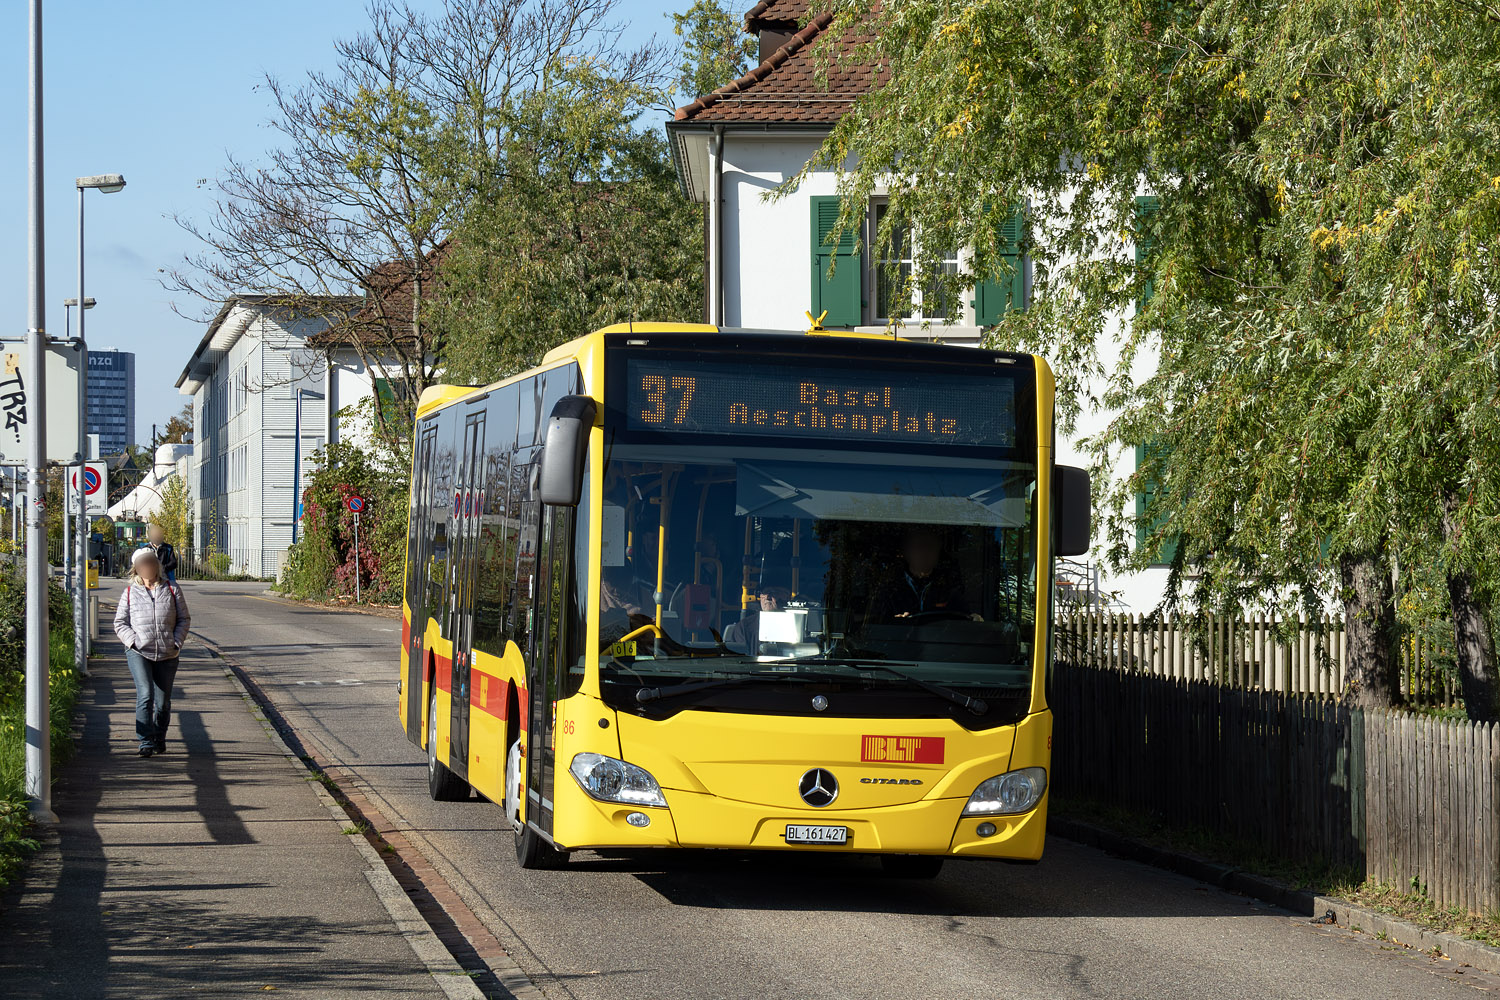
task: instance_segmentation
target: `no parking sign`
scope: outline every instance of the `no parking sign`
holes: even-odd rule
[[[350,495],[345,498],[346,509],[353,514],[353,527],[355,554],[355,594],[356,602],[360,601],[361,587],[360,554],[359,534],[360,516],[365,507],[365,499],[359,495]]]
[[[66,479],[67,484],[65,502],[69,514],[77,511],[77,494],[80,468],[83,473],[83,490],[87,505],[87,515],[105,515],[107,511],[107,472],[105,462],[90,462],[83,466],[68,467]]]

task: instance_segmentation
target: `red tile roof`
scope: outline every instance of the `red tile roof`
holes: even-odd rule
[[[826,59],[814,43],[833,20],[829,14],[818,14],[761,64],[741,78],[675,111],[676,123],[762,123],[835,124],[857,99],[876,83],[880,75],[870,67],[845,58]],[[808,0],[763,0],[747,14],[747,27],[753,17],[758,21],[792,16],[793,9],[805,15]],[[837,42],[845,55],[873,38],[873,34],[861,31],[843,36]],[[818,77],[826,70],[826,79],[820,82]]]
[[[413,300],[413,278],[411,264],[401,261],[388,261],[374,268],[363,283],[366,289],[363,306],[343,320],[308,338],[309,345],[325,348],[352,345],[357,341],[368,347],[420,347],[413,338],[412,316]],[[438,268],[450,245],[446,239],[426,255],[419,270],[424,298],[434,295]]]
[[[763,24],[782,24],[802,21],[809,11],[809,0],[760,0],[745,14],[744,25],[747,32],[756,33]]]

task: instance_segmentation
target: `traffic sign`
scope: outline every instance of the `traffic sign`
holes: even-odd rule
[[[365,502],[363,496],[351,495],[345,498],[346,509],[353,513],[358,513],[364,510]]]
[[[84,474],[84,494],[87,504],[87,514],[91,516],[107,514],[107,468],[105,462],[90,462],[82,467]],[[76,512],[78,481],[80,467],[74,466],[67,469],[66,484],[66,508],[70,514]]]

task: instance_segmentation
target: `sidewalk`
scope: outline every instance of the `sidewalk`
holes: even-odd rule
[[[48,834],[21,882],[0,895],[0,994],[8,998],[164,998],[186,994],[325,998],[478,996],[445,952],[437,956],[404,895],[362,838],[345,835],[314,781],[258,719],[219,661],[190,639],[177,676],[168,753],[144,760],[135,755],[133,688],[120,646],[111,634],[95,645],[102,651],[80,698],[80,753],[62,772],[53,804],[62,824]],[[413,949],[421,949],[441,974],[435,975]]]

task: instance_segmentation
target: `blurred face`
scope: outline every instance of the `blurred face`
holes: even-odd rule
[[[924,531],[907,537],[903,547],[903,554],[909,571],[913,576],[922,577],[930,575],[936,569],[941,553],[941,541],[936,535]]]
[[[766,611],[773,611],[782,610],[790,596],[790,591],[782,587],[772,587],[761,593],[759,598],[761,610]]]
[[[156,558],[148,556],[139,560],[135,565],[135,572],[145,584],[152,584],[157,580],[160,574],[160,565]]]
[[[148,538],[152,544],[160,544],[164,538],[164,531],[160,526],[152,524],[148,529]]]

